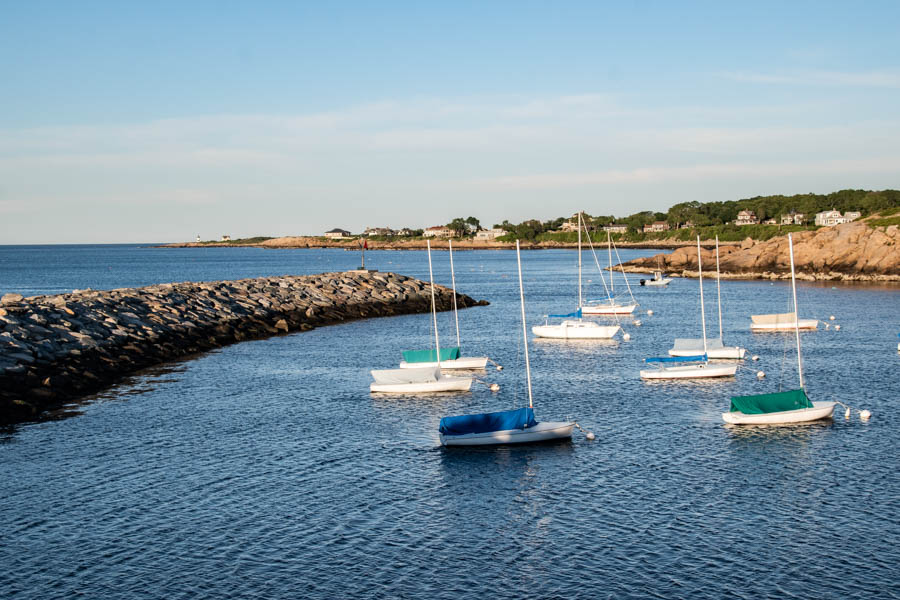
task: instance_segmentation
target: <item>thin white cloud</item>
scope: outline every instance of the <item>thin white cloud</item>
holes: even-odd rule
[[[720,77],[740,82],[770,84],[800,85],[813,86],[835,86],[839,87],[852,86],[892,88],[900,88],[900,70],[890,70],[855,72],[826,71],[818,70],[794,71],[775,73],[766,73],[738,71],[718,73]]]
[[[610,184],[683,182],[736,177],[766,177],[792,175],[807,175],[846,173],[900,173],[900,156],[865,159],[827,160],[812,162],[802,162],[709,164],[671,167],[666,166],[579,173],[557,173],[489,178],[471,181],[474,187],[501,189],[559,189]]]

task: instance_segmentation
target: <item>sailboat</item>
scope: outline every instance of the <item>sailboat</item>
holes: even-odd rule
[[[700,251],[700,239],[698,235],[697,240],[699,282],[701,313],[702,346],[696,350],[703,353],[694,355],[650,358],[644,360],[648,363],[657,363],[660,368],[649,370],[640,370],[641,379],[687,379],[732,376],[736,373],[737,365],[710,364],[709,360],[705,321],[705,312],[702,281],[702,269]],[[666,367],[663,364],[678,362],[694,362],[698,360],[701,364]]]
[[[729,412],[722,413],[723,420],[730,424],[778,424],[805,423],[832,417],[836,402],[828,401],[810,401],[804,387],[800,339],[799,324],[795,319],[794,324],[797,350],[799,389],[774,393],[732,397]],[[792,236],[788,233],[793,303],[795,315],[797,311],[797,301],[793,254]]]
[[[614,295],[610,297],[607,302],[597,301],[588,302],[580,307],[583,314],[592,315],[607,315],[632,314],[638,305],[633,296],[624,271],[624,267],[622,267],[622,275],[625,281],[626,287],[631,298],[631,303],[620,303],[616,300]],[[614,294],[614,271],[612,263],[612,245],[610,233],[611,232],[607,231],[610,280],[610,291]]]
[[[438,366],[438,357],[433,350],[412,350],[403,352],[403,359],[398,367],[405,369],[440,366],[441,369],[485,369],[489,357],[467,357],[461,356],[460,330],[459,328],[458,309],[456,297],[455,274],[453,263],[452,240],[449,240],[449,247],[451,271],[453,298],[453,309],[456,327],[457,347],[443,349],[440,354],[440,362]]]
[[[523,338],[525,353],[526,372],[529,403],[527,407],[505,411],[445,417],[440,420],[439,430],[441,444],[449,446],[519,444],[571,438],[575,423],[570,421],[560,422],[539,422],[534,419],[533,400],[527,334],[519,243],[517,239],[517,254]]]
[[[727,347],[723,345],[723,331],[722,308],[720,284],[719,253],[718,237],[716,235],[716,257],[718,320],[719,326],[719,338],[707,340],[706,345],[706,353],[709,359],[743,359],[747,350],[738,346]],[[667,352],[671,356],[681,357],[701,354],[704,348],[702,339],[688,338],[675,338],[674,347]]]
[[[547,315],[547,322],[542,325],[533,326],[532,331],[537,337],[557,339],[610,339],[622,328],[618,325],[604,325],[591,321],[582,320],[583,313],[582,278],[582,251],[581,234],[583,223],[583,213],[579,211],[578,242],[578,309],[574,312],[566,314]],[[553,324],[549,323],[549,318],[563,318],[561,322]],[[602,271],[600,272],[601,280],[603,277]]]
[[[436,366],[402,369],[372,370],[371,374],[374,380],[370,385],[370,392],[395,393],[412,393],[458,391],[468,391],[471,387],[472,377],[451,377],[442,375],[440,366]],[[435,351],[434,357],[442,357],[437,327],[435,294],[433,274],[429,239],[428,246],[429,273],[431,284],[431,300],[434,329]]]

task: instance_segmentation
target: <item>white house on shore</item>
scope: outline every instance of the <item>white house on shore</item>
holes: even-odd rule
[[[338,228],[328,231],[324,234],[326,238],[335,239],[342,239],[347,238],[351,236],[351,232]]]
[[[453,231],[445,226],[434,226],[426,229],[423,233],[423,237],[448,238],[453,237]]]
[[[746,225],[755,225],[759,224],[759,220],[754,211],[743,210],[738,213],[737,219],[735,221],[735,225],[741,226]]]
[[[657,221],[650,224],[644,225],[643,230],[644,233],[655,232],[663,232],[669,230],[670,228],[669,224],[665,221]]]
[[[367,237],[372,236],[391,236],[395,235],[395,231],[389,228],[385,227],[368,227],[363,233],[362,235]]]
[[[805,214],[801,213],[796,213],[792,211],[791,213],[785,214],[781,216],[781,225],[803,225],[805,222]]]
[[[503,229],[499,228],[495,228],[488,230],[482,230],[477,232],[475,236],[475,240],[491,241],[496,239],[501,236],[506,235],[507,232]]]
[[[861,212],[855,211],[848,211],[842,215],[839,210],[831,209],[833,210],[820,212],[815,215],[815,225],[820,226],[832,226],[841,224],[851,222],[857,219],[861,216]]]

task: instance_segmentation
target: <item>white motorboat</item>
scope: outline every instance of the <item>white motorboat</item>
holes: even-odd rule
[[[807,423],[832,417],[836,402],[824,401],[810,402],[804,386],[799,328],[799,322],[795,317],[793,321],[796,341],[799,389],[765,394],[732,397],[729,411],[721,414],[726,423],[740,425],[780,424]],[[794,315],[798,313],[792,241],[792,235],[788,234],[792,289]]]
[[[661,270],[655,270],[652,279],[640,279],[640,286],[651,287],[666,287],[673,279],[665,276]]]
[[[723,346],[723,323],[719,265],[718,236],[716,236],[717,298],[718,311],[719,339],[706,340],[705,347],[708,358],[713,359],[744,359],[747,350],[738,346]],[[674,347],[668,351],[668,355],[679,357],[695,355],[703,353],[704,343],[703,339],[695,339],[677,338]]]
[[[757,332],[778,331],[790,331],[797,328],[805,330],[815,330],[818,326],[818,319],[798,319],[795,312],[788,313],[757,315],[751,315],[752,322],[750,327],[751,331]]]
[[[469,377],[455,377],[443,376],[440,369],[436,367],[423,367],[425,368],[406,369],[372,370],[371,374],[374,380],[370,385],[370,392],[409,394],[460,391],[469,391],[473,379]]]
[[[519,244],[517,240],[517,254],[522,324],[528,395],[528,407],[498,412],[474,414],[446,417],[441,419],[439,429],[441,445],[452,446],[494,445],[529,443],[571,438],[575,422],[571,421],[549,422],[537,422],[534,417],[531,379],[524,300]]]

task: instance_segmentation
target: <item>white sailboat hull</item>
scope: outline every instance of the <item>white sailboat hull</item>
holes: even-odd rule
[[[759,332],[762,331],[794,331],[796,326],[797,327],[802,330],[816,330],[818,325],[818,320],[814,319],[800,319],[796,325],[794,322],[772,323],[751,323],[751,331]]]
[[[619,305],[614,303],[614,304],[585,305],[581,307],[582,314],[595,315],[632,314],[638,304]]]
[[[536,336],[544,338],[561,339],[607,339],[611,338],[621,329],[618,325],[604,326],[591,322],[566,321],[561,322],[563,323],[533,326],[532,331]]]
[[[640,370],[640,377],[643,379],[688,379],[721,377],[734,376],[738,365],[714,365],[707,363],[698,365],[686,365],[656,369]]]
[[[743,359],[746,353],[746,349],[739,347],[719,347],[721,348],[707,349],[707,355],[709,359]],[[671,349],[667,352],[670,356],[681,357],[698,355],[703,353],[702,348],[697,350],[683,349]]]
[[[540,422],[534,427],[523,429],[517,429],[459,435],[448,435],[440,434],[441,445],[450,446],[505,445],[509,444],[530,443],[571,438],[575,422]]]
[[[441,361],[440,368],[449,370],[458,369],[456,370],[467,369],[485,369],[488,361],[488,357],[461,357],[457,359]],[[402,360],[398,367],[402,369],[408,369],[424,367],[438,367],[438,362],[410,363]]]
[[[370,384],[370,390],[371,392],[404,394],[467,391],[471,388],[472,378],[448,377],[442,377],[436,381],[428,382],[392,383],[380,383],[374,382]]]
[[[801,409],[760,414],[754,414],[748,415],[738,411],[722,413],[723,420],[727,423],[732,424],[754,425],[804,423],[825,419],[832,417],[836,402],[820,401],[822,402],[813,402],[813,407]]]

